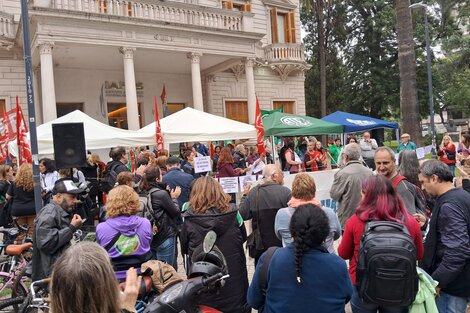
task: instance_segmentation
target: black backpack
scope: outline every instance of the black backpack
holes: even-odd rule
[[[113,164],[110,168],[110,170],[105,172],[104,178],[101,179],[99,183],[99,189],[101,192],[108,193],[115,185],[117,181],[117,175],[116,168],[120,165],[118,164]]]
[[[381,306],[394,307],[402,307],[411,305],[413,303],[418,290],[418,277],[416,267],[416,247],[405,225],[399,223],[387,221],[371,221],[366,224],[360,243],[356,273],[356,285],[359,295],[364,302],[377,304]]]

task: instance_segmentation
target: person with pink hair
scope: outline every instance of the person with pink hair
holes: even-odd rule
[[[388,179],[383,176],[372,176],[363,181],[361,189],[362,199],[355,213],[347,220],[342,240],[338,248],[338,254],[344,259],[349,261],[349,274],[354,286],[356,283],[356,270],[358,259],[359,249],[361,238],[363,234],[365,226],[368,221],[390,221],[404,224],[407,228],[413,240],[416,247],[416,254],[417,260],[422,260],[424,253],[423,241],[421,234],[420,226],[413,216],[408,213],[401,199]],[[365,303],[360,299],[357,289],[354,287],[354,292],[351,302],[352,313],[365,312],[384,312],[395,313],[408,312],[408,307],[391,307],[383,308],[375,304]]]

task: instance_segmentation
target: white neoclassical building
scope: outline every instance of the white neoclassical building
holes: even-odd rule
[[[305,114],[304,72],[307,67],[301,42],[298,0],[29,0],[31,42],[37,123],[47,122],[78,108],[97,120],[122,128],[136,129],[154,121],[153,104],[156,95],[162,112],[160,96],[165,85],[168,111],[172,113],[185,107],[190,107],[244,122],[254,122],[256,96],[262,109],[275,109],[282,105],[287,113]],[[17,94],[26,112],[26,93],[22,46],[22,28],[20,24],[20,0],[0,0],[0,113],[13,107]]]

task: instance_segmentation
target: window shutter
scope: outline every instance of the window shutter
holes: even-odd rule
[[[243,10],[243,11],[247,12],[251,12],[251,4],[249,3],[245,4],[244,3]]]
[[[271,29],[272,43],[278,43],[278,33],[277,14],[277,10],[274,6],[271,10]]]
[[[290,43],[296,43],[295,20],[294,16],[294,12],[289,12],[287,16],[287,23],[286,28],[287,26],[287,34],[286,41]]]
[[[228,2],[227,1],[223,1],[222,4],[222,8],[224,9],[228,9]]]
[[[231,1],[227,1],[227,9],[232,10],[233,8],[233,2]]]

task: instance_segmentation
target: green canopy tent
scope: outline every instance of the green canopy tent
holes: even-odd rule
[[[337,134],[343,132],[343,126],[311,117],[307,116],[297,115],[278,112],[271,113],[263,118],[264,134],[266,136],[302,136],[326,134]]]

